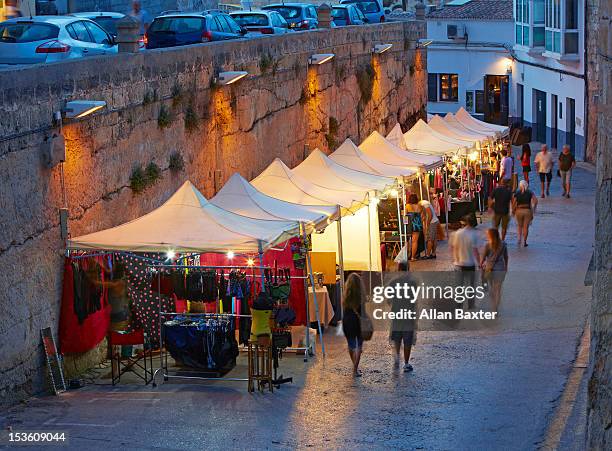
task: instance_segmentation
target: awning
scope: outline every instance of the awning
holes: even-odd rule
[[[67,249],[93,249],[114,251],[153,252],[233,252],[256,253],[260,250],[265,250],[292,237],[299,233],[297,222],[260,220],[243,217],[222,209],[209,202],[190,182],[186,181],[163,205],[143,216],[121,225],[101,231],[70,239]]]

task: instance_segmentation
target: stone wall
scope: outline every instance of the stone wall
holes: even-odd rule
[[[596,147],[597,176],[595,258],[595,272],[591,321],[591,375],[588,392],[588,449],[609,449],[612,441],[612,304],[610,283],[612,236],[612,51],[612,1],[608,0],[589,1],[587,22],[590,27],[589,33],[594,41],[589,58],[593,63],[593,72],[588,75],[596,77],[598,84],[597,96],[589,95],[589,107],[595,109],[597,122]]]
[[[192,11],[209,9],[218,6],[218,0],[141,0],[142,8],[148,12],[153,17],[166,10],[177,10]],[[127,13],[131,10],[132,0],[68,0],[68,7],[70,12],[89,11],[107,11]]]
[[[58,210],[62,204],[59,166],[51,170],[43,168],[39,146],[51,130],[51,118],[64,101],[74,99],[106,100],[108,106],[103,112],[64,126],[67,154],[65,173],[71,233],[75,236],[111,227],[139,216],[160,205],[188,178],[209,197],[236,171],[251,180],[277,156],[293,167],[317,146],[327,153],[349,136],[358,143],[374,130],[386,133],[398,121],[406,128],[426,113],[426,52],[414,49],[415,40],[425,36],[424,23],[400,22],[356,27],[348,27],[261,38],[94,58],[18,70],[0,71],[0,174],[0,294],[0,401],[9,402],[41,389],[44,381],[43,362],[39,329],[50,325],[57,329],[62,279],[63,242],[60,237]],[[155,162],[162,170],[161,180],[137,196],[129,187],[133,168]],[[211,82],[220,70],[247,70],[250,76],[233,85],[217,88]],[[307,66],[310,54],[330,52],[336,55],[331,62],[318,66]],[[169,157],[177,152],[182,155],[186,168],[177,172],[169,169]],[[392,50],[373,57],[370,49],[377,43],[393,43]]]

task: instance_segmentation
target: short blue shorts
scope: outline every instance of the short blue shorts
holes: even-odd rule
[[[348,345],[349,350],[353,351],[357,349],[361,349],[363,344],[363,339],[360,337],[346,337],[346,338]]]

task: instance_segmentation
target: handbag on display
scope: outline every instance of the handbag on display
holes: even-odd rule
[[[408,253],[406,244],[405,243],[398,253],[394,260],[395,263],[407,263],[408,261]]]

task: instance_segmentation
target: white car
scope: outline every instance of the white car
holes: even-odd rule
[[[284,34],[290,32],[288,23],[279,12],[271,10],[264,11],[242,11],[229,13],[230,15],[241,27],[245,28],[248,32],[247,36],[255,34]]]
[[[0,65],[14,65],[31,64],[60,61],[68,59],[116,53],[117,47],[112,36],[92,20],[69,16],[36,16],[15,18],[0,23]]]

